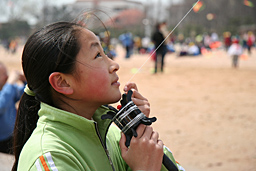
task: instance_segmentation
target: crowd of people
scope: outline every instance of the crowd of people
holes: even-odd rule
[[[169,33],[166,23],[162,22],[163,23],[157,23],[154,32],[152,33],[152,37],[148,38],[149,37],[142,38],[135,36],[133,40],[131,35],[133,34],[129,33],[129,44],[128,46],[123,42],[124,38],[120,38],[127,34],[127,33],[120,35],[119,39],[123,45],[126,49],[127,53],[126,57],[128,58],[134,53],[140,53],[142,54],[147,53],[151,53],[153,61],[155,62],[154,67],[154,73],[157,73],[159,67],[162,73],[164,69],[164,58],[167,53],[176,53],[178,57],[182,57],[187,56],[192,57],[201,56],[207,54],[212,51],[218,49],[225,49],[230,56],[232,56],[232,66],[236,68],[238,67],[239,56],[240,56],[247,51],[249,55],[252,53],[252,48],[255,47],[255,36],[253,31],[245,31],[239,35],[233,35],[228,31],[223,33],[223,36],[219,36],[216,32],[200,34],[196,36],[192,37],[186,37],[182,34],[174,35],[170,35],[167,37]],[[234,50],[234,46],[239,47],[240,50]]]

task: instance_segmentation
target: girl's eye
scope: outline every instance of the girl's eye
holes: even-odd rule
[[[96,53],[98,54],[94,57],[96,58],[101,57],[101,54],[100,53]]]

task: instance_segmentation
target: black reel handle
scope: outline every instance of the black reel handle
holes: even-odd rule
[[[111,109],[116,112],[109,112],[101,117],[103,119],[111,119],[121,130],[125,135],[126,136],[126,140],[125,144],[128,148],[129,147],[132,136],[137,137],[137,133],[136,131],[137,127],[141,124],[148,125],[150,125],[157,120],[156,119],[155,117],[151,118],[146,117],[133,102],[131,98],[133,92],[130,89],[127,94],[123,94],[122,97],[121,103],[122,107],[119,111],[116,109],[112,107],[111,108]],[[177,167],[174,164],[164,153],[162,164],[170,171],[178,171]]]
[[[166,154],[164,154],[163,157],[163,161],[162,162],[164,166],[165,166],[168,171],[179,171],[175,164],[172,162]]]

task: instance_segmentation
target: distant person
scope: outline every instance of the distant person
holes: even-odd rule
[[[201,54],[200,47],[193,42],[190,42],[187,46],[187,43],[184,43],[181,48],[178,56],[180,57],[191,56],[197,56]]]
[[[6,39],[2,41],[3,47],[5,48],[6,52],[9,52],[9,48],[10,42],[8,39]]]
[[[24,89],[24,85],[20,85],[17,84],[18,81],[25,83],[25,77],[20,73],[16,71],[11,72],[10,76],[8,78],[7,69],[4,64],[0,62],[0,152],[7,153],[11,153],[12,142],[13,140],[12,135],[14,128],[15,121],[16,115],[16,109],[15,105],[20,99]]]
[[[247,43],[248,53],[251,54],[251,49],[253,46],[255,42],[255,37],[252,31],[250,31],[248,32]]]
[[[166,54],[167,50],[166,45],[163,41],[165,40],[164,34],[160,31],[161,29],[162,24],[158,23],[156,26],[155,31],[152,36],[152,40],[154,44],[156,50],[155,59],[155,68],[154,73],[157,73],[158,71],[159,58],[160,60],[161,58],[161,62],[160,64],[161,68],[160,68],[162,73],[164,70],[164,58]]]
[[[231,37],[231,33],[229,32],[224,32],[223,35],[224,39],[224,43],[226,51],[228,50],[231,45],[232,42]]]
[[[164,43],[164,44],[168,45],[166,44],[171,43],[169,42],[172,40],[168,39],[168,36],[169,32],[167,27],[167,23],[165,21],[161,23],[159,28],[161,33],[163,34],[164,38],[166,38],[166,39]]]
[[[127,32],[123,34],[122,33],[119,37],[119,41],[120,40],[126,51],[126,53],[125,57],[126,59],[130,58],[131,54],[132,56],[133,46],[133,38],[132,34],[133,33]]]
[[[210,50],[211,49],[210,46],[211,42],[212,44],[212,40],[210,35],[206,33],[203,37],[203,43],[205,48]]]
[[[180,57],[187,56],[188,54],[188,46],[186,42],[185,42],[183,43],[182,43],[179,54],[177,55]]]
[[[142,47],[142,42],[141,37],[137,36],[135,36],[133,40],[134,42],[134,49],[136,53],[140,54]]]
[[[232,57],[232,67],[237,68],[238,66],[239,58],[242,54],[243,53],[243,49],[241,45],[239,44],[239,40],[236,38],[234,38],[231,46],[230,46],[228,50],[228,54]]]
[[[18,45],[16,40],[12,40],[9,45],[9,49],[12,54],[16,53]]]
[[[244,32],[242,36],[242,46],[245,51],[248,47],[247,46],[247,42],[248,36],[247,32]]]
[[[217,33],[215,32],[214,32],[211,34],[211,38],[212,42],[216,42],[219,41],[219,38]]]
[[[151,51],[150,47],[151,43],[151,41],[149,37],[143,37],[142,40],[141,44],[142,42],[142,49],[144,49],[144,53],[147,53]]]
[[[189,44],[188,51],[187,50],[188,55],[192,56],[196,56],[200,55],[200,49],[194,42],[190,42]]]

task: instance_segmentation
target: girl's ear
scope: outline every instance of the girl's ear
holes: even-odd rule
[[[69,95],[73,93],[73,89],[72,88],[68,83],[64,74],[59,72],[53,72],[49,77],[49,81],[52,87],[58,92],[62,94]]]

